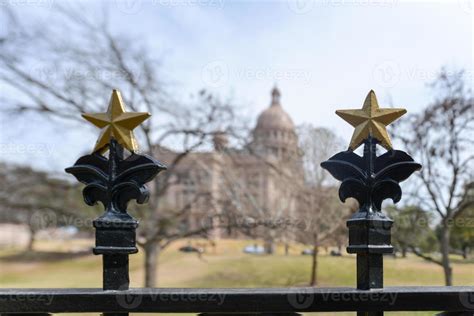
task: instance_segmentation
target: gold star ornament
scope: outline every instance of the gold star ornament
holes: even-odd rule
[[[140,125],[145,120],[150,117],[150,114],[146,112],[125,112],[124,102],[123,101],[120,92],[117,90],[113,90],[109,105],[106,113],[86,113],[82,114],[83,118],[90,122],[102,130],[94,148],[94,152],[105,152],[108,146],[110,139],[113,138],[122,146],[130,151],[135,152],[138,148],[138,144],[132,130]]]
[[[392,149],[392,145],[386,129],[385,127],[406,113],[406,110],[401,108],[379,108],[376,96],[372,89],[368,94],[364,102],[362,109],[350,110],[337,110],[335,113],[355,128],[350,144],[350,149],[354,150],[358,147],[370,136],[379,141],[379,144],[388,150]]]

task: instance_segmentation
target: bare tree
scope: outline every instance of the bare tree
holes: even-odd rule
[[[76,187],[63,180],[55,178],[46,172],[34,170],[29,167],[10,165],[1,163],[0,166],[0,222],[7,223],[15,223],[27,225],[30,234],[27,246],[28,251],[33,251],[37,232],[43,229],[51,228],[66,225],[73,225],[81,222],[86,219],[87,215],[92,216],[97,210],[84,207]]]
[[[27,27],[15,12],[5,8],[3,17],[7,26],[6,33],[0,42],[0,81],[8,87],[10,93],[3,95],[0,101],[13,113],[32,112],[43,116],[45,120],[59,119],[73,121],[81,121],[80,112],[103,112],[112,89],[119,89],[128,108],[132,111],[148,111],[154,116],[142,125],[138,135],[144,152],[160,157],[160,149],[171,144],[176,153],[168,164],[168,171],[155,179],[151,186],[150,205],[136,209],[141,220],[139,244],[145,250],[145,286],[151,287],[157,284],[156,268],[160,251],[174,241],[181,238],[205,233],[210,227],[204,226],[191,230],[174,229],[191,208],[187,207],[171,212],[160,212],[160,199],[174,183],[179,164],[191,153],[208,144],[217,130],[224,131],[231,136],[237,133],[234,107],[212,96],[203,90],[186,104],[174,100],[168,91],[169,80],[163,77],[160,71],[160,61],[153,58],[153,53],[135,39],[133,41],[124,34],[115,34],[108,26],[106,16],[102,18],[81,13],[76,9],[57,7],[46,23],[30,21]]]
[[[418,161],[423,165],[423,169],[418,174],[418,180],[415,198],[415,205],[435,213],[439,219],[441,232],[439,237],[441,260],[416,252],[414,253],[443,267],[446,285],[452,285],[452,269],[449,256],[450,252],[450,241],[453,222],[468,208],[473,205],[472,190],[467,189],[468,184],[473,182],[473,162],[474,156],[472,150],[474,142],[474,108],[472,92],[465,82],[465,75],[462,71],[451,73],[443,69],[432,86],[436,94],[435,101],[418,114],[412,114],[398,126],[396,135],[414,157]]]
[[[332,242],[339,244],[338,238],[345,225],[345,220],[350,214],[349,208],[341,204],[337,198],[337,191],[333,181],[325,170],[320,167],[321,162],[327,159],[333,154],[341,149],[342,143],[340,139],[330,130],[323,128],[316,128],[310,125],[304,125],[299,128],[299,134],[300,146],[303,152],[303,161],[306,181],[305,186],[302,190],[304,197],[299,205],[299,210],[298,215],[305,220],[304,230],[298,229],[297,239],[301,242],[312,245],[312,263],[310,283],[313,286],[317,284],[317,270],[319,249],[325,243]]]

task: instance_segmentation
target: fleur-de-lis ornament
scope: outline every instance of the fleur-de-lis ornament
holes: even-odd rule
[[[383,200],[390,198],[396,203],[401,199],[402,193],[399,183],[405,180],[415,171],[420,169],[421,165],[417,163],[405,152],[393,149],[386,127],[401,116],[406,113],[406,109],[383,109],[379,108],[375,93],[371,90],[365,99],[362,109],[348,110],[339,110],[335,112],[355,128],[348,150],[337,154],[321,164],[323,168],[329,171],[333,177],[342,182],[339,191],[339,197],[343,202],[350,197],[355,198],[359,203],[360,211],[365,212],[373,211],[377,212],[381,211],[381,205]],[[364,152],[362,157],[352,151],[364,143]],[[377,157],[376,148],[377,143],[388,151]]]
[[[66,172],[73,174],[78,180],[86,185],[83,191],[84,200],[89,206],[101,201],[105,208],[105,216],[129,216],[126,212],[128,202],[134,198],[140,205],[148,200],[149,193],[145,184],[153,179],[158,173],[167,167],[150,156],[136,154],[138,146],[133,130],[151,115],[145,112],[125,112],[125,107],[119,91],[113,89],[107,112],[103,113],[83,114],[84,118],[96,126],[102,129],[100,136],[96,143],[93,153],[79,158],[73,166],[66,169]],[[124,160],[123,149],[128,149],[132,153]],[[108,159],[101,154],[109,150]]]

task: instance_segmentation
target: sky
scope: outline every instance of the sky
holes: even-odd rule
[[[371,0],[232,0],[111,0],[102,2],[82,1],[88,15],[98,13],[105,7],[110,17],[110,25],[113,32],[131,35],[145,45],[162,60],[164,74],[174,83],[174,93],[188,95],[204,88],[224,97],[231,96],[247,110],[254,122],[260,112],[270,105],[270,89],[276,84],[282,93],[282,105],[297,125],[307,123],[332,129],[349,144],[353,128],[334,114],[335,109],[360,108],[369,89],[375,90],[381,106],[405,107],[409,112],[417,112],[430,103],[434,95],[427,85],[434,80],[441,67],[466,70],[468,81],[472,85],[473,55],[473,3],[467,0],[435,1]],[[74,163],[75,159],[95,143],[97,135],[87,128],[82,131],[59,123],[53,126],[41,118],[25,117],[13,122],[2,116],[0,139],[2,160],[20,163],[32,162],[35,167],[57,171]],[[1,2],[21,10],[23,19],[34,16],[47,20],[55,0],[7,1]]]

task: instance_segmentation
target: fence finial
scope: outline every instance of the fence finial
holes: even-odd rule
[[[104,206],[105,212],[93,222],[96,232],[96,245],[93,250],[94,254],[103,256],[103,290],[126,290],[129,286],[128,255],[137,252],[135,231],[138,226],[138,222],[126,212],[129,201],[134,200],[140,204],[147,203],[149,193],[145,184],[153,179],[158,173],[167,167],[150,156],[135,153],[138,146],[132,131],[137,126],[151,115],[144,112],[126,113],[119,91],[114,89],[107,112],[82,115],[90,122],[103,129],[93,153],[79,158],[73,166],[65,170],[75,176],[78,180],[86,185],[83,190],[84,201],[90,206],[100,201]],[[124,147],[130,151],[131,155],[124,157]],[[102,155],[108,149],[109,153],[107,157]]]
[[[106,150],[109,144],[111,138],[113,138],[122,146],[130,151],[135,152],[138,148],[138,144],[133,133],[133,129],[140,125],[140,124],[151,116],[148,112],[125,112],[125,107],[120,92],[117,90],[113,90],[107,111],[104,113],[86,113],[82,114],[83,118],[102,129],[102,131],[95,145],[94,152],[100,151],[102,152]]]
[[[389,150],[392,148],[390,138],[385,127],[406,113],[406,110],[401,108],[379,108],[378,102],[374,91],[370,90],[364,102],[362,109],[338,110],[335,113],[355,128],[349,147],[353,150],[360,146],[369,135],[376,139],[382,146]]]
[[[390,197],[396,204],[401,198],[402,193],[399,183],[405,180],[415,171],[420,169],[421,165],[417,163],[404,151],[393,150],[386,128],[386,126],[407,112],[403,109],[380,109],[374,92],[371,90],[368,95],[361,110],[340,110],[335,112],[341,117],[355,127],[354,133],[348,150],[336,154],[320,165],[327,170],[338,180],[342,182],[339,191],[339,196],[342,201],[350,197],[355,198],[359,203],[359,210],[346,222],[349,229],[349,244],[347,248],[348,253],[357,253],[357,288],[365,290],[383,287],[383,253],[393,253],[393,247],[391,243],[391,229],[393,222],[390,218],[381,212],[382,201]],[[377,157],[376,145],[382,145],[388,151]],[[363,143],[364,149],[362,157],[352,151]],[[363,315],[382,315],[378,312]]]

